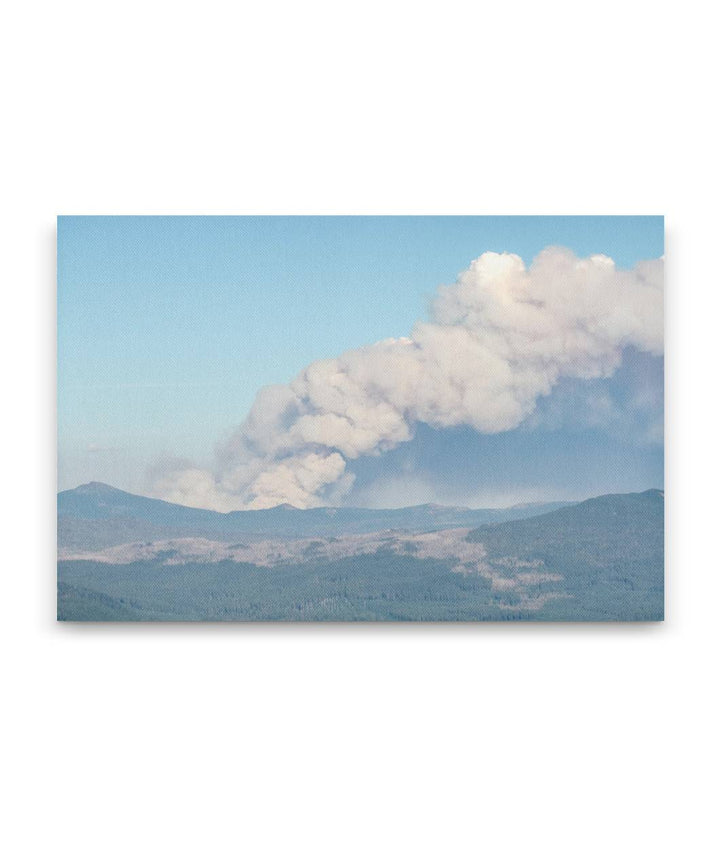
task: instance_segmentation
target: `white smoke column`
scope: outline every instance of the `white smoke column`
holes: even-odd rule
[[[485,434],[516,428],[532,411],[539,396],[547,395],[561,377],[588,379],[610,376],[620,365],[623,349],[630,346],[659,356],[663,350],[663,259],[639,263],[632,271],[618,270],[611,258],[598,254],[582,260],[563,248],[546,248],[527,269],[519,256],[485,252],[463,272],[454,285],[440,287],[432,305],[429,322],[417,322],[409,338],[390,339],[349,351],[336,358],[312,362],[290,384],[265,387],[258,394],[246,420],[219,453],[217,473],[188,468],[166,472],[154,490],[168,500],[222,510],[269,507],[284,503],[304,508],[337,502],[353,483],[346,461],[384,452],[413,437],[413,426],[420,421],[436,428],[467,425]]]

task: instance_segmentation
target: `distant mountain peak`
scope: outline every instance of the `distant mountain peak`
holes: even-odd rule
[[[105,483],[96,481],[92,481],[85,484],[80,485],[74,489],[74,492],[82,494],[100,495],[101,494],[123,494],[125,492]]]

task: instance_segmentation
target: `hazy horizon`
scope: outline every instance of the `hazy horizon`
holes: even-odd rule
[[[408,506],[398,505],[383,506],[379,505],[357,506],[344,505],[332,506],[320,506],[310,509],[302,509],[287,503],[283,503],[263,509],[251,509],[255,511],[267,511],[285,507],[298,511],[306,511],[343,508],[350,509],[379,511],[388,510],[401,510],[421,506],[433,506],[439,508],[461,508],[467,510],[505,510],[514,508],[549,505],[555,503],[561,503],[574,504],[602,497],[608,494],[596,494],[598,495],[557,497],[541,500],[499,505],[473,506],[451,505],[440,503],[420,503]],[[112,490],[147,499],[160,499],[147,494],[126,491],[108,483],[95,480],[57,491],[57,493],[68,493],[95,486]],[[618,496],[624,493],[633,494],[639,494],[657,491],[664,493],[664,487],[654,485],[635,491],[619,492]],[[188,505],[184,507],[200,510],[213,510],[198,506]],[[216,512],[223,514],[228,514],[237,512]],[[181,505],[183,503],[170,503]],[[167,503],[167,500],[159,500]]]

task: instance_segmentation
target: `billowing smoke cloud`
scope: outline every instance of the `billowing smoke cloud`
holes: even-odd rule
[[[385,340],[310,364],[290,384],[265,387],[258,394],[246,420],[219,452],[216,473],[185,466],[166,469],[155,484],[155,492],[171,501],[223,510],[269,507],[284,503],[303,508],[338,502],[353,484],[346,463],[361,456],[377,455],[411,439],[419,421],[437,428],[466,425],[486,434],[514,429],[532,413],[539,397],[548,395],[561,378],[591,379],[611,376],[621,363],[623,348],[632,347],[658,356],[663,350],[663,259],[639,263],[631,272],[617,269],[612,259],[600,254],[583,259],[562,248],[549,248],[540,253],[528,269],[518,255],[485,252],[462,273],[454,285],[440,287],[431,306],[430,321],[416,323],[410,337]]]

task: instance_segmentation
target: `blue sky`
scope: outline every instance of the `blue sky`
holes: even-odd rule
[[[415,321],[426,316],[427,303],[438,285],[452,283],[469,262],[487,250],[515,252],[528,262],[547,245],[565,245],[581,256],[604,252],[623,267],[663,254],[663,221],[657,217],[383,217],[376,218],[60,217],[58,221],[58,410],[60,490],[94,478],[142,492],[147,467],[160,456],[182,456],[209,467],[215,445],[243,420],[259,387],[288,381],[311,361],[387,337],[408,335]],[[527,443],[527,426],[499,440],[461,429],[436,439],[432,458],[453,470],[453,461],[485,461],[485,467],[458,467],[482,482],[484,472],[502,494],[501,463],[516,435],[517,460],[529,459],[527,491],[585,492],[595,481],[611,488],[613,479],[549,479],[537,463],[578,443],[587,453],[595,429],[570,425],[561,423],[533,428],[543,447]],[[617,483],[622,490],[658,486],[662,479],[662,447],[638,441],[644,427],[639,425],[623,439],[604,430],[595,447],[631,466],[619,465]],[[410,502],[435,492],[432,461],[420,461],[418,440],[396,451],[372,477],[384,479],[402,456],[416,455]],[[356,498],[365,499],[377,459],[359,463]],[[658,387],[657,371],[645,368]],[[442,500],[460,499],[440,490]],[[394,490],[402,492],[402,477]]]

